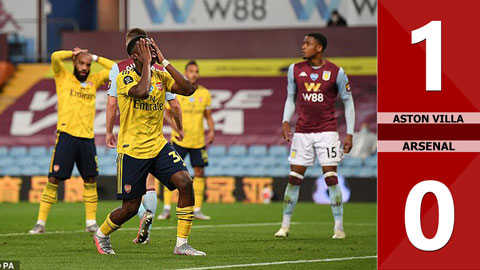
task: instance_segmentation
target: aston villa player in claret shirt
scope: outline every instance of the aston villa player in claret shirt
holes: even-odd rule
[[[303,180],[307,167],[313,165],[316,155],[324,173],[324,178],[328,187],[332,210],[335,221],[333,239],[342,239],[346,237],[343,226],[343,212],[342,195],[337,176],[337,166],[343,157],[343,153],[349,153],[352,147],[355,117],[354,104],[347,76],[342,68],[325,59],[324,54],[327,44],[327,38],[319,33],[312,33],[305,36],[301,49],[305,61],[289,65],[288,73],[287,99],[285,104],[282,127],[284,140],[292,142],[289,160],[291,169],[284,198],[283,220],[281,228],[274,236],[283,237],[288,236],[292,213],[298,200],[300,185]],[[335,115],[335,103],[338,95],[344,102],[347,133],[342,150],[337,129],[337,119]],[[292,140],[291,135],[290,120],[296,109],[299,115],[296,125]]]

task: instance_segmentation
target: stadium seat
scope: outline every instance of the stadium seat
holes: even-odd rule
[[[32,146],[34,147],[30,147],[29,152],[30,156],[35,157],[42,157],[48,155],[47,148],[43,146]]]
[[[116,171],[116,166],[106,165],[108,166],[100,167],[99,166],[99,171],[101,175],[110,176],[115,176],[117,172]]]
[[[275,166],[277,163],[277,158],[274,156],[266,156],[262,158],[262,161],[265,166]],[[281,164],[284,162],[279,163]]]
[[[1,170],[0,172],[1,175],[16,176],[20,176],[21,175],[21,171],[19,167],[17,166],[10,166],[8,167],[2,167],[4,168],[2,172]]]
[[[72,176],[80,176],[80,174],[76,165],[75,164],[72,174]]]
[[[356,172],[356,170],[351,167],[343,167],[338,170],[338,174],[339,174],[345,177],[350,177],[355,176]]]
[[[375,172],[373,171],[368,167],[363,167],[363,168],[359,170],[355,176],[362,178],[369,177],[373,177],[375,176]]]
[[[213,145],[209,147],[208,146],[207,152],[209,156],[224,156],[226,153],[226,147],[222,145]]]
[[[247,152],[247,149],[245,145],[233,145],[228,148],[228,155],[238,157],[245,156]]]
[[[117,153],[117,149],[115,148],[111,148],[107,147],[105,150],[105,155],[112,157],[116,160]]]
[[[16,159],[14,158],[8,157],[10,156],[5,156],[0,159],[0,167],[9,167],[14,166],[15,163],[16,165]]]
[[[245,170],[243,166],[239,166],[238,164],[232,164],[228,167],[224,167],[222,168],[225,174],[225,175],[230,176],[245,176]]]
[[[320,166],[316,167],[312,166],[313,167],[309,167],[306,171],[305,177],[310,177],[317,178],[323,175],[323,172],[321,167]]]
[[[249,147],[248,152],[249,155],[252,156],[262,157],[267,155],[267,147],[264,145],[253,145]]]
[[[212,166],[207,166],[205,169],[205,174],[208,176],[223,176],[228,175],[222,167]]]
[[[244,168],[244,175],[252,177],[262,177],[267,175],[267,171],[265,167],[261,166],[247,166],[245,167]]]
[[[96,147],[97,155],[98,156],[103,156],[108,155],[107,148],[106,146],[98,146]]]
[[[377,167],[377,155],[372,155],[374,156],[371,156],[365,159],[364,164],[366,166],[373,167]]]
[[[10,156],[13,157],[24,157],[28,154],[27,152],[27,148],[23,146],[15,146],[17,147],[12,147],[10,150]]]
[[[35,157],[30,156],[26,156],[20,159],[17,156],[16,160],[21,162],[17,162],[20,163],[22,167],[23,166],[27,167],[28,166],[32,166],[37,165],[37,158]]]
[[[255,157],[250,156],[246,156],[242,158],[237,160],[236,163],[236,164],[240,166],[247,167],[261,166],[263,165],[262,161],[258,159]],[[235,164],[234,162],[233,164]]]
[[[8,155],[8,148],[4,146],[3,146],[1,147],[0,148],[0,157],[3,157]]]
[[[283,145],[273,145],[272,147],[271,145],[268,151],[268,154],[272,156],[278,156],[287,157],[289,153],[288,147]]]
[[[343,166],[348,167],[361,167],[363,163],[363,160],[361,158],[347,157],[346,157],[343,162]]]

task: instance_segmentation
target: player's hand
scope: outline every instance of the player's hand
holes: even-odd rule
[[[82,49],[78,47],[76,47],[73,49],[73,53],[72,58],[74,61],[75,59],[76,58],[78,54],[83,53],[88,53],[88,50],[86,49]]]
[[[138,41],[139,55],[140,57],[142,62],[145,63],[151,63],[152,57],[149,46],[150,46],[146,39],[141,39]]]
[[[344,139],[343,152],[345,153],[349,153],[351,150],[353,146],[352,139],[353,139],[353,135],[349,134],[347,134],[345,140]]]
[[[183,130],[176,132],[179,134],[175,136],[176,140],[178,141],[182,141],[184,137],[184,133]]]
[[[163,55],[163,54],[155,42],[153,38],[151,38],[152,45],[155,50],[156,51],[158,64],[161,64],[162,62],[165,58]]]
[[[108,147],[112,148],[116,148],[117,144],[117,139],[115,135],[115,134],[107,132],[106,135],[106,143]]]
[[[208,132],[206,139],[206,144],[209,145],[214,141],[214,131],[212,130]]]
[[[292,141],[291,140],[291,137],[292,135],[290,126],[288,122],[283,122],[282,126],[282,130],[283,138],[288,142]]]

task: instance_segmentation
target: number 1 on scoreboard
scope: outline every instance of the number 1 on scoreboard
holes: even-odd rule
[[[441,21],[431,21],[425,25],[420,28],[416,29],[411,32],[411,43],[415,44],[426,40],[426,91],[441,91],[441,25]]]

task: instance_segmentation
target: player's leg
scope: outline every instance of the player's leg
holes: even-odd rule
[[[334,235],[331,237],[334,239],[341,239],[345,238],[345,234],[343,226],[343,201],[341,189],[338,183],[337,174],[336,169],[337,171],[337,166],[322,166],[325,181],[328,187],[329,192],[329,196],[331,203],[332,212],[334,219],[335,224],[334,225]]]
[[[157,219],[162,220],[169,219],[171,215],[171,205],[173,196],[173,192],[171,191],[165,186],[163,190],[163,195],[164,205],[162,213],[157,217]],[[173,142],[173,147],[179,156],[183,159],[184,159],[187,153],[187,149],[180,146],[174,143]]]
[[[288,183],[286,188],[284,197],[283,214],[282,226],[274,235],[278,237],[284,237],[288,236],[292,215],[298,200],[300,187],[304,177],[305,172],[308,166],[312,165],[314,161],[314,155],[312,142],[308,134],[296,134],[293,135],[290,155],[288,159],[291,165],[291,170],[288,177]]]
[[[345,238],[345,234],[343,226],[343,201],[341,189],[338,183],[337,172],[337,164],[341,161],[343,154],[340,145],[339,137],[337,132],[321,132],[316,140],[315,146],[319,162],[322,167],[325,181],[328,187],[331,206],[335,224],[334,227],[334,234],[331,238],[337,239],[341,239]]]
[[[200,149],[191,149],[190,154],[191,162],[194,169],[194,174],[193,185],[195,197],[195,202],[194,213],[195,219],[202,220],[210,220],[210,217],[202,213],[201,208],[203,204],[205,188],[205,180],[204,167],[208,166],[208,158],[207,153],[204,147]]]
[[[114,210],[109,214],[107,216],[105,220],[98,230],[93,234],[94,242],[99,253],[104,254],[115,254],[112,248],[110,240],[110,235],[118,229],[123,224],[137,214],[142,198],[146,191],[146,179],[151,166],[153,162],[153,159],[136,159],[125,154],[119,153],[117,157],[117,199],[122,200],[122,206]]]
[[[34,234],[44,233],[47,219],[52,206],[57,200],[57,190],[60,181],[70,178],[73,169],[74,159],[76,152],[73,140],[71,136],[65,133],[57,133],[57,137],[55,147],[53,151],[49,170],[48,181],[42,192],[37,221],[33,229],[28,232]]]
[[[76,141],[77,153],[75,162],[82,177],[84,182],[83,201],[84,199],[86,222],[86,231],[91,232],[95,232],[98,228],[96,217],[98,202],[98,198],[96,178],[98,175],[98,169],[96,149],[93,139],[73,138]]]
[[[140,205],[137,215],[140,220],[139,230],[137,236],[133,241],[133,243],[138,244],[145,244],[149,243],[149,238],[151,226],[153,222],[153,217],[154,217],[157,205],[157,195],[155,189],[155,178],[152,174],[148,174],[146,182],[146,193],[143,197],[142,203]]]
[[[157,219],[162,220],[169,219],[171,215],[170,214],[171,210],[171,206],[173,194],[172,190],[171,192],[167,187],[164,187],[163,190],[163,198],[164,204],[162,213],[157,217]]]
[[[110,237],[111,234],[120,228],[122,224],[123,224],[137,214],[138,208],[141,203],[142,197],[131,199],[123,199],[122,206],[114,210],[108,214],[105,220],[101,226],[97,230],[93,235],[94,242],[96,246],[97,250],[100,254],[115,254],[111,244]]]
[[[171,145],[167,143],[157,157],[155,161],[155,170],[151,173],[168,188],[171,190],[178,189],[179,193],[179,197],[176,210],[177,218],[177,241],[174,250],[174,254],[181,255],[204,256],[206,254],[193,248],[189,245],[187,240],[190,233],[194,217],[194,199],[193,182],[182,159],[177,153]]]

